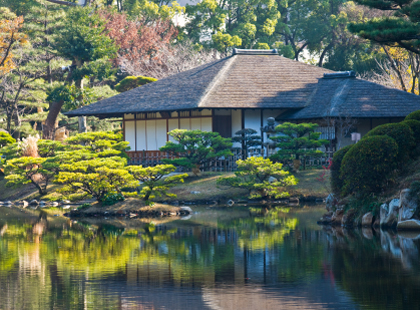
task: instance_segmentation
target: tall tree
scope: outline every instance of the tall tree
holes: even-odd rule
[[[56,49],[57,54],[72,61],[66,81],[69,85],[74,81],[77,88],[83,89],[83,77],[87,75],[85,70],[87,70],[93,66],[83,66],[86,64],[108,58],[114,58],[118,49],[111,38],[107,37],[105,26],[107,22],[96,13],[92,13],[90,9],[86,8],[77,7],[69,10],[63,22],[67,25],[55,39],[52,47]],[[55,127],[57,117],[65,101],[60,100],[50,103],[49,112],[43,129],[44,138],[51,137]],[[107,65],[106,61],[101,63]]]
[[[50,85],[53,81],[53,74],[52,70],[54,70],[52,63],[55,59],[56,61],[55,68],[64,65],[61,59],[61,63],[58,63],[57,58],[57,51],[52,46],[54,42],[54,37],[61,31],[64,26],[63,21],[65,17],[65,12],[62,7],[63,6],[52,4],[44,0],[37,0],[36,5],[33,6],[30,12],[26,16],[24,27],[23,29],[28,36],[34,49],[38,56],[40,62],[46,63],[46,71],[43,77]]]

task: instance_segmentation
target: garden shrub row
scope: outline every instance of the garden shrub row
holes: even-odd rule
[[[380,194],[385,188],[385,187],[392,183],[399,169],[411,159],[419,156],[418,144],[420,146],[420,111],[416,111],[408,115],[404,121],[397,123],[384,124],[375,128],[366,134],[357,144],[348,146],[341,149],[334,154],[331,170],[331,184],[333,192],[340,196],[354,195],[360,197],[366,197],[372,194]]]

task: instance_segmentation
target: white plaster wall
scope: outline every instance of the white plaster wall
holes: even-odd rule
[[[236,132],[242,129],[242,110],[238,110],[232,110],[232,133],[234,136]]]
[[[136,135],[137,143],[137,151],[142,151],[147,149],[146,134],[146,121],[136,121],[136,129],[137,137]]]
[[[201,119],[199,118],[191,118],[191,130],[201,130]]]
[[[211,132],[212,130],[212,119],[211,117],[207,117],[205,118],[201,118],[201,129],[202,131],[206,131]]]
[[[173,130],[178,128],[178,119],[169,119],[168,122],[168,132],[172,131]],[[175,141],[170,135],[169,137],[169,141],[175,142],[173,141]]]
[[[262,132],[260,131],[261,125],[261,110],[246,110],[244,111],[245,115],[245,119],[244,124],[245,128],[250,128],[256,130],[259,135]]]
[[[158,148],[156,138],[156,120],[146,120],[146,136],[147,146],[147,150],[158,150]]]
[[[135,122],[133,121],[128,121],[126,122],[125,123],[125,140],[130,143],[129,144],[130,149],[133,151],[135,150]]]
[[[165,145],[167,141],[167,128],[166,119],[161,119],[163,120],[156,120],[156,142],[157,148],[154,150],[159,150],[159,148]]]
[[[184,129],[189,130],[191,129],[190,120],[191,119],[187,118],[182,119],[181,117],[180,122],[180,129]]]

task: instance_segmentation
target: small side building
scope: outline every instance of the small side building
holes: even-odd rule
[[[262,129],[267,126],[267,119],[272,116],[279,123],[286,121],[299,122],[318,122],[325,138],[331,139],[333,144],[340,147],[352,143],[350,133],[356,131],[363,135],[373,128],[381,124],[400,121],[408,114],[420,109],[420,97],[412,94],[356,78],[351,72],[338,73],[322,68],[295,61],[278,55],[277,50],[235,50],[231,56],[201,66],[134,89],[66,113],[67,116],[96,116],[100,118],[121,117],[123,122],[125,140],[129,142],[131,158],[141,156],[148,152],[156,152],[170,139],[168,132],[174,129],[195,129],[218,132],[224,137],[232,137],[239,129],[252,128],[262,136],[263,142],[267,142],[267,135]]]

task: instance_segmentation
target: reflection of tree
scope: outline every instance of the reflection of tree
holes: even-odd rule
[[[351,294],[354,300],[370,309],[420,309],[420,300],[418,296],[420,282],[417,276],[420,268],[416,265],[416,272],[407,273],[400,261],[394,258],[391,252],[384,255],[383,250],[387,246],[381,243],[379,236],[374,236],[373,239],[367,239],[358,234],[354,234],[351,239],[347,234],[340,240],[336,241],[333,248],[332,271],[337,282],[343,289]],[[401,237],[395,236],[391,236],[393,242],[398,242]],[[416,248],[419,246],[418,241],[412,245]],[[386,231],[381,234],[388,234]],[[377,254],[382,252],[382,256]]]
[[[8,300],[8,304],[15,302],[15,291],[27,292],[26,302],[35,302],[42,308],[72,308],[88,303],[96,308],[104,308],[117,307],[120,300],[115,295],[103,300],[97,281],[106,281],[112,279],[126,283],[145,283],[156,286],[169,285],[174,287],[185,286],[213,286],[217,283],[234,283],[238,285],[245,284],[248,277],[258,282],[283,281],[296,281],[309,269],[319,271],[321,251],[317,251],[317,242],[312,235],[302,235],[297,239],[296,225],[298,221],[281,210],[270,211],[264,216],[248,216],[234,219],[224,218],[213,227],[184,225],[183,228],[171,228],[163,225],[157,226],[150,224],[145,227],[134,230],[125,230],[111,225],[55,224],[42,218],[28,223],[10,223],[0,241],[0,277],[7,275],[10,288],[5,288],[13,298]],[[296,260],[296,253],[302,248],[308,253],[308,261]],[[30,277],[22,268],[31,269],[31,266],[41,266],[34,269]],[[30,259],[26,265],[22,263],[25,256]],[[300,247],[299,242],[308,242],[305,247]],[[38,243],[32,242],[41,235]],[[38,288],[31,290],[32,285]],[[263,265],[264,269],[257,267]]]

